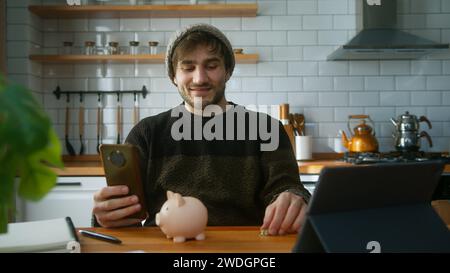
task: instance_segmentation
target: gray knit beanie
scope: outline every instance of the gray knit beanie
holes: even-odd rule
[[[201,32],[205,32],[215,37],[222,42],[226,50],[229,55],[231,61],[230,66],[230,77],[233,72],[235,64],[235,59],[233,51],[231,44],[226,36],[217,28],[211,25],[205,24],[195,24],[189,26],[182,30],[178,31],[173,35],[169,41],[167,48],[165,61],[168,74],[169,78],[173,81],[175,74],[174,70],[173,72],[172,57],[176,48],[185,37],[189,34],[197,31]]]

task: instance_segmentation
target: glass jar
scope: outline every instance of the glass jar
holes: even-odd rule
[[[156,41],[150,41],[149,44],[150,50],[150,54],[155,54],[159,53],[157,51],[157,47],[159,43]]]
[[[108,50],[108,54],[111,55],[115,55],[119,54],[119,45],[118,47],[119,43],[117,42],[109,42]]]
[[[72,54],[72,50],[73,42],[68,41],[64,41],[63,43],[62,54],[64,55],[68,55]]]
[[[95,42],[93,41],[85,41],[85,51],[84,49],[85,55],[95,55],[96,53]]]
[[[108,49],[107,47],[97,46],[99,47],[95,47],[95,54],[98,55],[107,55],[108,53]]]
[[[139,42],[137,41],[131,41],[129,42],[130,48],[130,54],[132,55],[136,55],[138,54]]]

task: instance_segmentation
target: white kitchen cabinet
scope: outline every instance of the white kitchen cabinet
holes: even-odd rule
[[[93,197],[94,193],[106,185],[106,181],[105,177],[59,177],[56,185],[44,198],[37,202],[30,201],[17,198],[17,210],[16,221],[31,221],[49,219],[70,216],[73,222],[76,227],[89,227],[91,224],[91,219],[93,204]]]

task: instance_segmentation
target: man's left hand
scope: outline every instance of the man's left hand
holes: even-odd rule
[[[261,228],[263,230],[268,230],[269,235],[282,235],[288,233],[297,233],[302,225],[305,217],[307,206],[303,198],[300,196],[290,192],[281,192],[277,198],[274,202],[267,206],[264,219]]]

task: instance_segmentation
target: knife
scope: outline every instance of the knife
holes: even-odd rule
[[[120,97],[120,93],[117,93],[117,139],[116,143],[119,144],[121,144],[121,106]]]
[[[69,136],[70,118],[69,102],[70,102],[69,94],[67,94],[66,114],[65,117],[65,142],[66,148],[69,154],[69,155],[73,156],[75,155],[75,151],[72,145],[69,141]]]
[[[100,152],[99,148],[101,143],[101,137],[102,119],[102,115],[101,111],[102,107],[101,100],[101,95],[99,92],[98,96],[98,100],[97,115],[97,148],[96,146],[97,153],[101,153]]]
[[[84,129],[84,109],[83,100],[83,96],[80,92],[80,99],[79,118],[79,127],[80,145],[80,150],[79,154],[81,155],[84,154],[84,145],[83,141]]]
[[[137,95],[138,94],[134,93],[134,106],[133,113],[134,118],[133,122],[135,126],[139,120],[139,115],[138,102]]]

